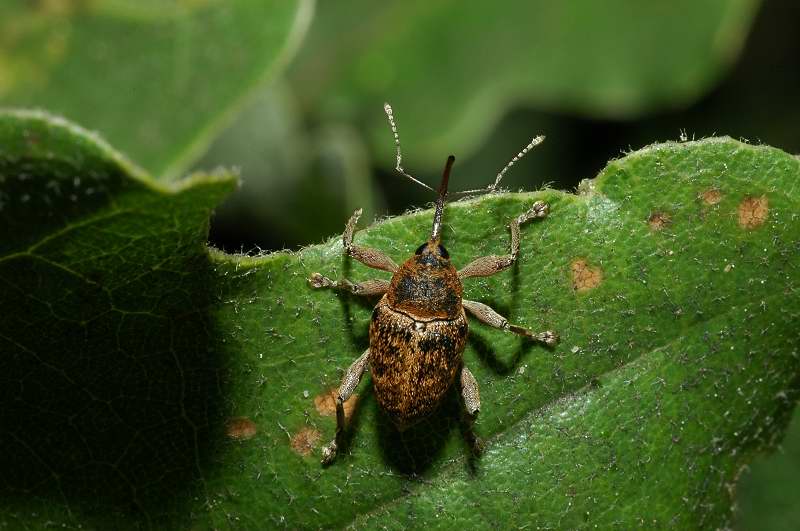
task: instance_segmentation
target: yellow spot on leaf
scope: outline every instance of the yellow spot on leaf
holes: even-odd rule
[[[579,292],[587,291],[596,287],[603,281],[603,270],[598,266],[589,265],[585,259],[580,258],[574,260],[571,265],[572,283],[575,290]]]
[[[256,435],[257,431],[257,426],[253,421],[245,417],[234,417],[229,419],[226,425],[226,433],[229,438],[237,440],[245,440],[250,439]]]
[[[321,437],[320,431],[310,427],[304,427],[291,437],[291,448],[297,453],[303,456],[309,456],[317,445]]]
[[[764,223],[768,215],[769,210],[767,197],[762,195],[758,197],[747,197],[743,199],[738,208],[738,219],[740,227],[747,229],[755,229]]]

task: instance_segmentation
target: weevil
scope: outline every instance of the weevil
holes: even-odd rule
[[[312,288],[332,288],[360,296],[381,296],[372,314],[369,330],[369,348],[347,368],[336,397],[336,435],[322,450],[322,465],[331,464],[336,457],[346,420],[343,405],[356,389],[365,371],[369,368],[376,400],[400,432],[432,414],[454,382],[459,381],[464,413],[471,424],[480,410],[479,386],[475,378],[463,362],[462,356],[467,342],[468,328],[467,313],[490,326],[533,339],[552,347],[557,341],[557,335],[551,331],[535,333],[523,327],[514,325],[486,304],[464,299],[462,281],[467,278],[489,276],[509,268],[516,262],[520,249],[520,226],[533,219],[547,217],[549,205],[538,200],[526,212],[511,220],[509,225],[511,236],[510,253],[502,256],[491,255],[478,258],[459,270],[455,269],[442,242],[442,218],[448,195],[448,181],[455,158],[451,155],[447,160],[437,195],[430,238],[416,249],[414,255],[398,266],[390,257],[378,250],[357,245],[353,242],[356,225],[363,210],[358,209],[347,222],[342,239],[345,254],[369,267],[393,273],[391,280],[371,280],[355,283],[346,279],[332,280],[316,272],[308,279]],[[431,189],[402,170],[400,145],[391,107],[387,104],[385,108],[395,139],[397,151],[397,172]],[[484,191],[494,191],[504,173],[532,147],[542,141],[544,137],[537,137],[498,173],[495,183]],[[472,434],[473,451],[479,452],[482,447],[481,440]]]

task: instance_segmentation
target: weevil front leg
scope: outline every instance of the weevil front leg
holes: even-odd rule
[[[348,221],[343,234],[342,239],[345,252],[347,255],[372,268],[386,271],[394,273],[398,270],[398,265],[389,257],[382,252],[373,248],[358,246],[353,243],[353,237],[355,230],[356,224],[362,213],[362,209],[357,209]]]
[[[473,261],[457,272],[460,278],[478,277],[491,276],[511,266],[516,260],[519,254],[520,244],[520,226],[530,220],[538,218],[543,218],[547,216],[549,212],[549,205],[541,201],[536,201],[531,208],[523,214],[512,220],[510,224],[511,237],[510,254],[501,256],[495,255],[484,256]]]
[[[467,367],[462,367],[460,379],[461,387],[461,394],[463,402],[465,417],[465,427],[464,434],[471,446],[474,454],[478,455],[483,452],[484,445],[483,441],[474,433],[472,426],[480,410],[480,400],[479,389],[477,381]]]
[[[534,333],[526,328],[511,324],[502,316],[486,304],[474,301],[467,300],[463,300],[462,304],[465,309],[480,321],[491,326],[539,341],[549,346],[555,345],[558,341],[558,337],[556,333],[552,331],[547,331],[539,333]]]
[[[322,449],[322,465],[328,465],[334,461],[336,456],[341,436],[344,430],[346,421],[343,404],[348,400],[359,383],[368,365],[369,348],[363,354],[350,365],[345,374],[338,390],[336,400],[336,416],[337,424],[335,436],[331,442]]]

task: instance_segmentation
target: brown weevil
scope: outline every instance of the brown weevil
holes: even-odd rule
[[[518,258],[520,243],[520,225],[532,219],[546,217],[549,211],[547,203],[536,201],[528,211],[510,221],[511,242],[509,254],[484,256],[473,261],[460,270],[455,269],[441,240],[443,210],[448,196],[448,181],[455,158],[451,155],[447,161],[438,191],[430,238],[416,249],[415,254],[399,266],[381,251],[353,244],[353,237],[361,209],[355,212],[347,223],[342,239],[345,254],[369,267],[393,273],[391,280],[369,280],[355,284],[346,279],[334,281],[315,272],[308,280],[313,288],[336,288],[359,296],[382,296],[373,311],[369,331],[369,348],[347,369],[336,397],[336,437],[322,450],[322,463],[327,465],[335,459],[345,424],[344,403],[353,393],[366,369],[370,368],[376,400],[398,429],[402,431],[432,413],[455,381],[459,380],[464,410],[471,424],[480,408],[478,383],[462,360],[468,333],[467,312],[485,324],[539,341],[550,346],[558,342],[555,332],[533,333],[528,329],[510,324],[505,318],[483,303],[463,299],[462,279],[489,276],[509,268]],[[387,103],[385,108],[395,139],[397,150],[397,172],[430,189],[402,170],[399,139],[391,108]],[[538,136],[499,173],[494,183],[484,191],[494,191],[504,173],[532,147],[544,139]],[[480,439],[472,436],[473,447],[477,452],[481,447]]]

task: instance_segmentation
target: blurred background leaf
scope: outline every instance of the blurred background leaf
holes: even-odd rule
[[[313,11],[312,0],[168,0],[164,1],[86,0],[8,0],[0,5],[0,105],[22,107],[41,107],[99,131],[115,145],[156,176],[165,179],[179,177],[216,134],[218,128],[242,105],[244,96],[263,83],[266,77],[287,63],[303,37]]]
[[[357,118],[366,130],[374,151],[389,159],[393,145],[387,141],[385,120],[379,111],[383,102],[389,100],[399,114],[405,147],[423,167],[438,166],[451,150],[465,157],[478,147],[505,112],[521,104],[544,110],[562,110],[595,117],[631,117],[684,105],[706,92],[738,55],[757,3],[753,0],[675,1],[664,3],[629,0],[559,2],[520,0],[490,6],[480,1],[405,2],[379,3],[364,0],[338,4],[322,4],[304,49],[289,71],[303,105],[324,116]]]

